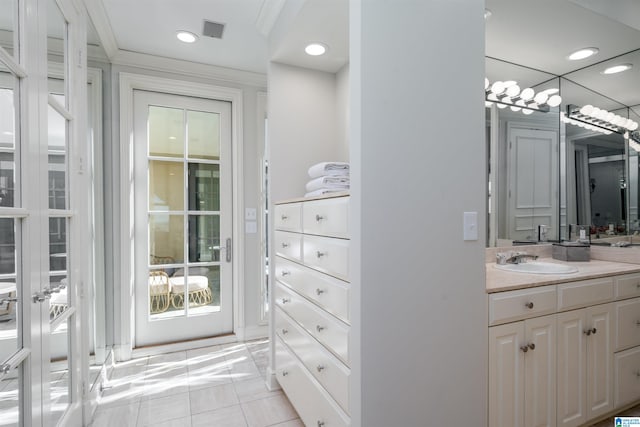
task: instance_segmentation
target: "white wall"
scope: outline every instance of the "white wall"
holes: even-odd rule
[[[352,374],[355,379],[353,425],[371,427],[406,426],[487,425],[487,306],[485,288],[484,254],[485,230],[481,227],[478,241],[463,241],[463,211],[478,211],[478,224],[485,224],[486,177],[484,130],[484,43],[483,0],[389,2],[385,0],[351,2],[350,16],[351,130],[352,197],[353,295],[359,301],[352,327],[352,343],[356,343]]]
[[[268,103],[269,121],[270,197],[273,202],[303,196],[305,192],[305,185],[309,180],[307,171],[313,164],[324,161],[347,161],[347,153],[338,133],[336,122],[337,94],[335,74],[301,68],[272,62],[269,66],[269,96]]]
[[[349,124],[349,108],[350,104],[349,97],[350,93],[349,86],[349,66],[348,64],[336,73],[336,120],[337,132],[336,136],[338,145],[338,152],[337,156],[341,158],[348,159],[349,157],[349,133],[350,129]]]

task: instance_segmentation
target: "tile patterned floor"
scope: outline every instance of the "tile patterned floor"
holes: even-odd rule
[[[282,391],[268,391],[264,382],[268,360],[268,340],[259,340],[250,342],[216,346],[137,359],[118,364],[115,368],[95,414],[91,427],[141,427],[145,426],[172,427],[304,427],[302,422]]]

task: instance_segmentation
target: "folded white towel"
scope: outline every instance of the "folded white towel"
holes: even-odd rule
[[[307,192],[304,197],[315,197],[320,196],[331,193],[338,192],[347,191],[348,189],[333,188],[333,189],[322,188],[322,189],[315,190],[310,192]]]
[[[315,178],[323,176],[349,175],[349,163],[341,162],[322,162],[309,167],[308,173],[311,178]]]
[[[350,178],[347,174],[346,176],[322,176],[317,178],[310,181],[306,184],[306,191],[309,192],[319,189],[324,188],[329,189],[333,188],[340,189],[348,189],[350,185]]]

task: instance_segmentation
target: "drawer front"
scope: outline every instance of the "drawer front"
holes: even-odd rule
[[[640,298],[630,300],[616,302],[616,351],[621,350],[635,346],[640,345]]]
[[[292,203],[288,204],[275,205],[274,222],[274,226],[276,230],[293,231],[298,232],[302,232],[302,226],[301,203]]]
[[[302,235],[295,233],[280,231],[275,231],[274,238],[274,242],[276,254],[284,257],[301,261]]]
[[[327,311],[331,313],[345,322],[349,324],[349,284],[343,281],[282,258],[276,258],[275,272],[277,280],[287,285],[314,302]]]
[[[636,297],[640,297],[640,274],[631,274],[627,275],[616,277],[616,286],[615,295],[616,299],[622,299]]]
[[[521,319],[553,313],[556,311],[556,286],[545,286],[537,288],[505,292],[496,293],[489,295],[489,325],[499,324]]]
[[[344,363],[349,364],[348,344],[349,338],[349,327],[342,322],[331,315],[323,311],[300,295],[294,292],[280,283],[276,283],[275,291],[276,305],[284,311],[314,337],[323,344]]]
[[[280,339],[276,338],[275,342],[276,362],[276,378],[305,425],[307,426],[346,427],[350,426],[350,419],[300,363]]]
[[[349,241],[342,239],[304,235],[303,240],[303,261],[306,265],[344,280],[349,280]]]
[[[637,400],[640,399],[640,346],[626,351],[615,354],[615,385],[614,406],[618,408]]]
[[[300,360],[310,373],[318,380],[345,412],[349,415],[349,386],[350,370],[341,362],[331,354],[320,344],[284,313],[276,308],[276,332],[283,341]]]
[[[561,284],[557,285],[558,303],[558,311],[566,310],[576,308],[585,307],[591,305],[612,301],[614,296],[614,284],[612,278],[603,278],[570,283]]]
[[[345,238],[349,238],[348,225],[348,215],[349,197],[342,197],[306,202],[302,208],[302,221],[304,233]]]

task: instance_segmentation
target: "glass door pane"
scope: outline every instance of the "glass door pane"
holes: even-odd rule
[[[0,0],[0,30],[8,42],[8,46],[3,47],[5,50],[17,60],[18,56],[17,34],[18,8],[17,0]]]

